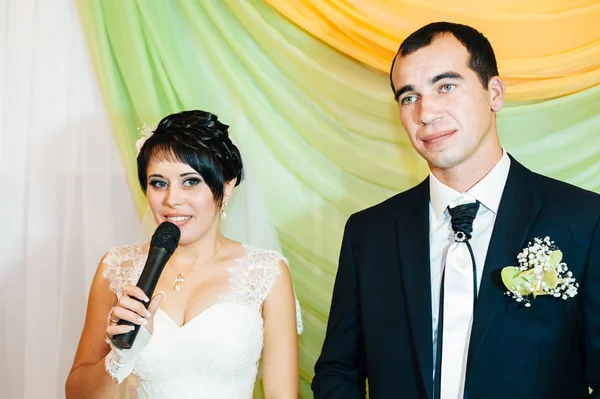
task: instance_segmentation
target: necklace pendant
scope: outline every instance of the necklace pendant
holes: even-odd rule
[[[173,289],[177,292],[181,291],[182,287],[183,282],[184,284],[184,279],[182,274],[178,274],[174,281],[174,284]]]

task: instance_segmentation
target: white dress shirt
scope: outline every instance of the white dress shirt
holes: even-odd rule
[[[430,257],[431,279],[433,343],[433,365],[436,361],[437,335],[439,313],[441,282],[447,249],[454,241],[450,215],[447,208],[450,204],[454,204],[461,194],[438,180],[434,175],[430,173],[430,203],[429,216],[430,238]],[[473,224],[473,232],[470,240],[476,265],[478,288],[480,285],[488,248],[502,195],[509,171],[511,161],[504,150],[502,157],[490,172],[466,193],[478,200],[481,204]]]

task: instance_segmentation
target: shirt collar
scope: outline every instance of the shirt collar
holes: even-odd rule
[[[472,197],[477,200],[488,209],[493,212],[497,213],[510,168],[511,161],[507,153],[503,149],[503,154],[501,158],[488,174],[470,189],[466,192]],[[447,206],[463,194],[447,186],[441,182],[430,172],[430,200],[436,219],[440,220]]]

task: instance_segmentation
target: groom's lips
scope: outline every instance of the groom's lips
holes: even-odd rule
[[[437,144],[450,137],[457,131],[455,130],[443,130],[445,131],[440,131],[433,133],[430,134],[421,139],[425,144],[426,145],[433,145]]]

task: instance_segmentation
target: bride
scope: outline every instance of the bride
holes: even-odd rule
[[[265,398],[297,398],[299,387],[297,334],[303,329],[298,304],[294,294],[286,259],[277,251],[239,243],[223,236],[219,222],[225,218],[234,189],[242,180],[242,161],[239,151],[229,138],[227,125],[222,124],[215,115],[202,111],[185,111],[163,118],[155,131],[147,134],[138,143],[138,177],[156,225],[168,221],[177,225],[181,231],[179,246],[163,270],[153,297],[149,298],[135,285],[146,261],[148,244],[126,246],[113,249],[102,258],[91,287],[85,323],[71,371],[66,382],[67,398],[95,397],[248,399],[252,397],[260,360]],[[134,345],[128,351],[112,345],[111,338],[134,328],[117,324],[119,320],[126,320],[141,326]],[[245,208],[239,218],[246,218],[255,211]],[[147,311],[140,301],[148,303]]]

